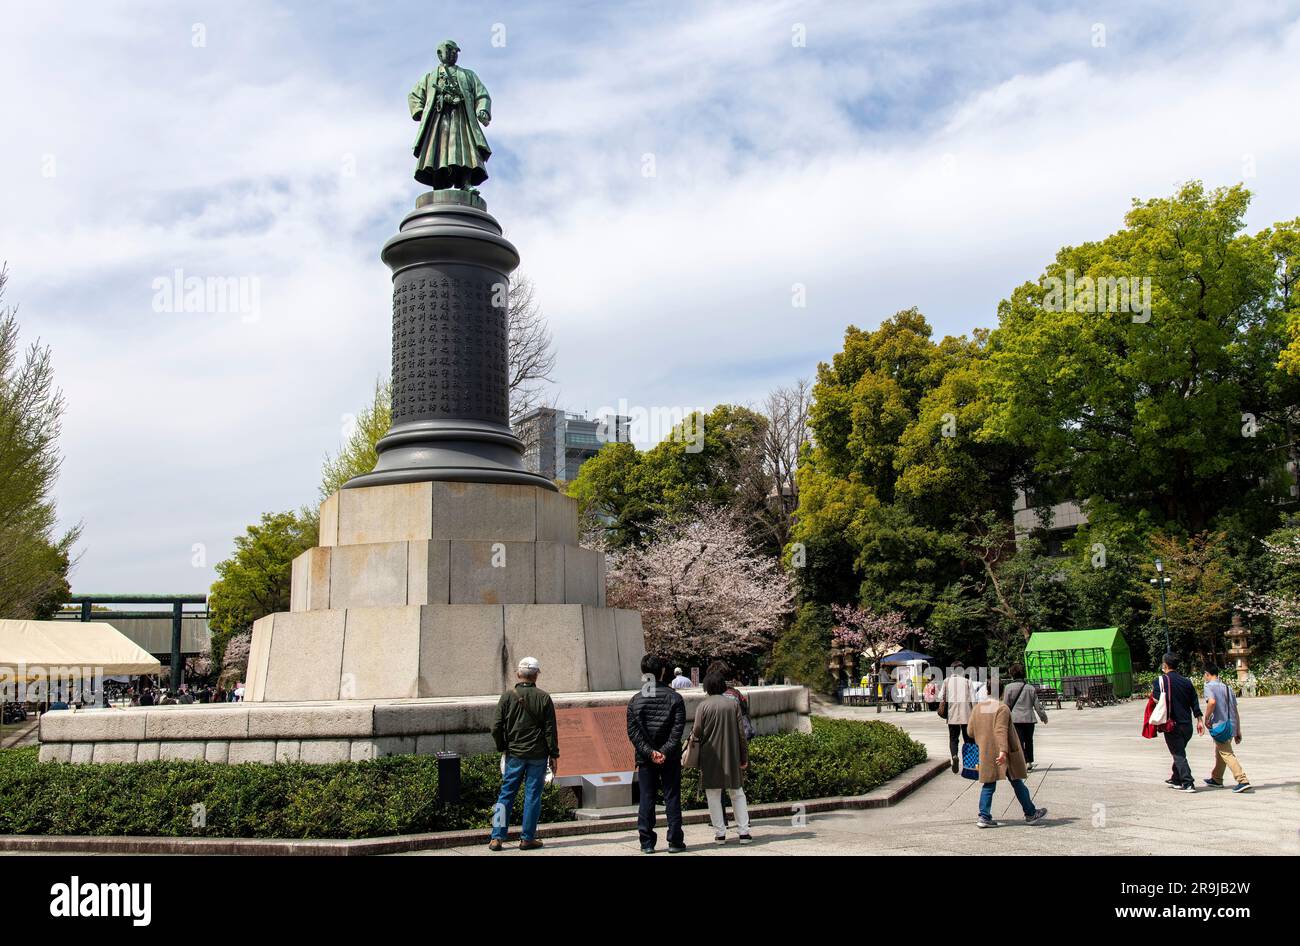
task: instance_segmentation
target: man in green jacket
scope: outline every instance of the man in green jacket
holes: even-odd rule
[[[509,816],[522,783],[524,788],[524,806],[520,850],[530,850],[542,847],[542,843],[536,836],[548,763],[553,771],[558,767],[559,748],[554,704],[549,694],[536,686],[541,667],[535,658],[525,657],[518,663],[516,687],[502,695],[497,707],[492,733],[497,750],[503,753],[503,776],[499,797],[493,813],[493,828],[488,849],[499,852],[507,835]]]

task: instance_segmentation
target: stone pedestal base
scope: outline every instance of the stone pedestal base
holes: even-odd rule
[[[248,702],[361,700],[484,695],[503,692],[514,678],[514,668],[523,656],[537,657],[542,667],[541,686],[565,693],[638,688],[644,645],[639,613],[584,605],[431,605],[357,608],[274,614],[255,624],[246,692]]]
[[[174,760],[269,764],[281,762],[325,763],[368,760],[384,756],[452,751],[465,755],[495,752],[490,731],[499,694],[439,699],[173,705],[143,708],[52,711],[40,719],[40,758],[42,762],[99,763]],[[811,730],[808,689],[798,686],[742,687],[748,698],[752,719],[759,734]],[[636,691],[625,690],[599,693],[552,693],[557,707],[625,706]],[[696,689],[683,691],[689,724],[706,694]]]
[[[432,481],[344,489],[320,506],[320,545],[303,553],[293,562],[290,612],[271,615],[255,623],[245,692],[248,702],[363,700],[485,695],[502,692],[513,680],[513,669],[523,656],[535,656],[542,665],[542,686],[561,693],[639,688],[644,639],[638,613],[606,608],[604,554],[578,546],[576,502],[564,495],[532,485]]]

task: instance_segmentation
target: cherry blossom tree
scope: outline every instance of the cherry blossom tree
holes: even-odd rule
[[[252,631],[245,631],[233,635],[228,641],[223,655],[222,678],[231,678],[243,680],[246,676],[251,647]]]
[[[1279,587],[1270,593],[1250,593],[1241,607],[1246,613],[1270,617],[1276,625],[1282,627],[1300,627],[1300,596]],[[1272,560],[1274,574],[1300,574],[1300,531],[1283,541],[1276,542],[1264,539],[1263,546]]]
[[[210,641],[198,656],[188,661],[185,668],[187,677],[199,680],[205,679],[211,674],[214,667],[211,651]]]
[[[661,518],[652,525],[653,542],[646,547],[624,549],[611,556],[608,605],[641,612],[648,651],[677,657],[707,659],[732,658],[759,652],[771,643],[791,610],[793,598],[792,582],[775,559],[758,552],[746,532],[727,509],[703,505],[682,518]]]
[[[917,646],[927,646],[931,642],[928,634],[922,629],[909,625],[901,613],[892,611],[880,614],[852,605],[832,605],[832,612],[836,622],[832,629],[832,636],[836,642],[849,646],[873,659],[877,659],[903,648],[910,638],[915,640]]]

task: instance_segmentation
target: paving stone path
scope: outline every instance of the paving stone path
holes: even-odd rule
[[[710,855],[935,854],[1005,853],[1010,854],[1300,854],[1300,697],[1271,697],[1240,700],[1244,739],[1236,752],[1256,790],[1251,794],[1234,794],[1227,788],[1207,788],[1191,795],[1174,792],[1162,782],[1170,773],[1170,761],[1162,739],[1146,740],[1140,736],[1141,701],[1082,711],[1067,702],[1062,710],[1049,710],[1050,724],[1038,727],[1035,743],[1038,767],[1028,781],[1037,803],[1049,809],[1049,817],[1040,825],[1023,825],[1009,785],[998,786],[993,815],[1004,822],[996,831],[975,828],[979,784],[945,772],[893,808],[813,815],[797,827],[787,818],[754,823],[754,843],[742,848],[733,836],[725,846],[715,846],[708,825],[686,826],[688,856]],[[484,845],[424,853],[443,856],[485,855],[512,858],[557,855],[640,855],[636,833],[624,833],[553,839],[540,852],[491,854]],[[813,712],[841,717],[884,720],[906,729],[937,758],[947,757],[947,727],[935,714],[824,706]],[[1193,738],[1188,755],[1198,782],[1211,771],[1212,747],[1208,736]],[[661,832],[659,857],[667,857]]]

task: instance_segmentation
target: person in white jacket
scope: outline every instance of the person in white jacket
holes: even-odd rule
[[[963,745],[971,741],[967,726],[970,720],[972,707],[975,701],[973,686],[961,661],[954,661],[949,668],[947,676],[939,692],[940,714],[945,716],[948,725],[951,762],[951,769],[954,774],[959,772],[961,765],[958,750],[958,735],[960,734]]]

